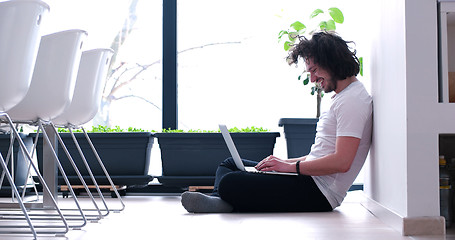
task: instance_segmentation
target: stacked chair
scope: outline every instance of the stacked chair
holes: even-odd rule
[[[37,140],[41,131],[44,140],[50,146],[54,145],[49,135],[58,137],[57,131],[53,132],[50,120],[62,113],[71,102],[72,96],[74,90],[77,70],[79,66],[82,51],[81,48],[87,33],[82,30],[69,30],[42,36],[37,57],[31,83],[27,93],[23,100],[9,110],[7,112],[14,123],[28,124],[38,126],[38,133],[36,137]],[[86,225],[87,220],[74,193],[70,186],[70,190],[80,215],[80,224],[69,226],[72,228],[80,228]],[[68,181],[64,170],[56,154],[53,150],[51,153],[60,172]],[[47,194],[46,197],[51,197]]]
[[[125,206],[110,176],[83,126],[86,123],[93,119],[99,109],[104,85],[109,65],[113,52],[111,49],[105,49],[102,48],[85,51],[82,54],[76,85],[72,101],[70,105],[64,112],[52,120],[54,124],[60,127],[68,129],[75,145],[88,172],[90,178],[108,213],[109,209],[103,197],[96,179],[92,172],[81,148],[73,132],[74,129],[81,129],[99,164],[104,173],[104,176],[110,184],[121,205],[121,209],[110,209],[116,211],[122,211]]]
[[[0,91],[0,116],[1,120],[6,122],[12,129],[12,142],[17,138],[22,151],[28,154],[28,152],[13,124],[6,112],[20,102],[25,96],[29,88],[40,41],[40,29],[43,16],[49,11],[49,6],[43,2],[39,1],[10,1],[6,2],[0,2],[0,82],[1,86]],[[0,233],[22,233],[21,229],[29,228],[35,239],[37,237],[37,233],[18,191],[11,174],[8,169],[4,158],[0,154],[0,163],[8,181],[17,200],[20,210],[25,218],[27,225],[19,225],[9,226],[3,223],[0,227]],[[57,205],[54,198],[52,199],[58,212],[61,217],[64,228],[64,232],[68,232],[68,225]],[[35,171],[36,169],[29,154],[28,158]],[[39,181],[44,182],[42,176],[38,173]],[[43,185],[43,191],[50,192],[48,188]]]
[[[79,229],[85,226],[88,220],[97,221],[109,214],[109,209],[93,174],[72,132],[76,128],[81,128],[121,204],[121,208],[114,211],[122,211],[125,206],[120,196],[85,130],[81,126],[92,119],[98,110],[103,86],[112,53],[111,49],[96,49],[82,52],[83,41],[87,34],[84,30],[68,30],[40,37],[39,33],[42,17],[49,9],[48,5],[38,0],[12,0],[0,3],[0,120],[11,127],[11,143],[17,141],[29,164],[29,174],[34,172],[43,188],[43,204],[25,202],[25,188],[21,197],[8,166],[10,151],[5,159],[0,153],[0,165],[3,169],[1,178],[6,177],[13,191],[13,204],[0,204],[0,234],[31,233],[36,239],[39,234],[66,234],[70,228]],[[57,202],[55,183],[49,183],[49,177],[39,171],[32,158],[39,138],[43,140],[48,149],[51,166],[56,166],[63,177],[74,201],[75,209],[62,209]],[[59,135],[54,123],[59,126],[68,128],[83,160],[90,177],[105,208],[99,209],[98,204]],[[73,190],[55,150],[58,143],[63,147],[69,162],[74,169],[91,200],[94,208],[86,209],[82,208]],[[34,147],[30,152],[22,141],[14,125],[19,123],[37,127]],[[27,222],[25,224],[11,224],[12,220]],[[93,210],[98,214],[86,214]],[[48,169],[51,173],[54,169]]]

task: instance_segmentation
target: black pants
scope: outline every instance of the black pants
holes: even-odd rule
[[[231,157],[222,162],[217,169],[213,196],[218,196],[232,205],[237,212],[318,212],[331,211],[332,207],[310,176],[303,175],[297,176],[275,175],[239,171]],[[247,160],[243,160],[245,166],[255,166],[257,162]]]

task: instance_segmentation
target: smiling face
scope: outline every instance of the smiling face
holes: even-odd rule
[[[337,87],[337,82],[333,77],[333,75],[313,62],[313,60],[314,59],[310,58],[305,61],[307,71],[310,73],[310,81],[314,83],[315,82],[319,84],[326,93],[328,93],[332,91],[335,91]]]

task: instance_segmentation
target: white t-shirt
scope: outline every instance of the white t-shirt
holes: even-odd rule
[[[306,159],[307,161],[325,156],[335,152],[336,137],[341,136],[347,136],[359,138],[361,139],[356,155],[349,171],[345,173],[339,173],[322,176],[313,176],[314,181],[325,196],[333,208],[340,205],[361,169],[365,161],[371,144],[372,124],[372,99],[360,81],[355,81],[348,86],[339,93],[334,95],[329,109],[321,114],[317,126],[317,132],[315,142],[312,146],[309,154]]]

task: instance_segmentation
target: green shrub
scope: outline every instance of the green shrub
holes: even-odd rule
[[[92,133],[99,133],[122,132],[158,132],[154,130],[146,130],[139,128],[130,127],[126,129],[123,129],[118,126],[111,128],[106,126],[98,125],[91,128],[93,129],[86,131]],[[175,130],[171,129],[161,129],[163,130],[160,132],[167,133],[214,133],[221,132],[218,130],[205,130],[197,129],[183,130],[179,129]],[[251,126],[252,127],[240,128],[235,127],[229,129],[229,132],[266,132],[270,130],[261,127],[257,127]],[[58,132],[64,133],[68,133],[70,131],[66,128],[58,128]],[[74,129],[73,132],[82,132],[82,129]]]
[[[126,130],[121,128],[118,126],[116,126],[112,128],[106,126],[100,125],[96,126],[92,126],[92,129],[87,131],[87,132],[94,133],[101,133],[120,132],[148,132],[150,131],[139,128],[130,127],[127,129]],[[66,128],[58,128],[58,132],[68,132],[70,131]],[[72,131],[75,132],[82,132],[82,130],[80,129],[76,129]]]
[[[184,130],[179,129],[175,130],[171,129],[163,129],[162,132],[165,133],[186,133],[214,133],[221,132],[218,130],[201,130],[199,129],[195,130],[191,129],[186,131]],[[261,127],[257,127],[251,126],[252,127],[240,128],[235,127],[229,129],[229,132],[266,132],[270,130]]]

